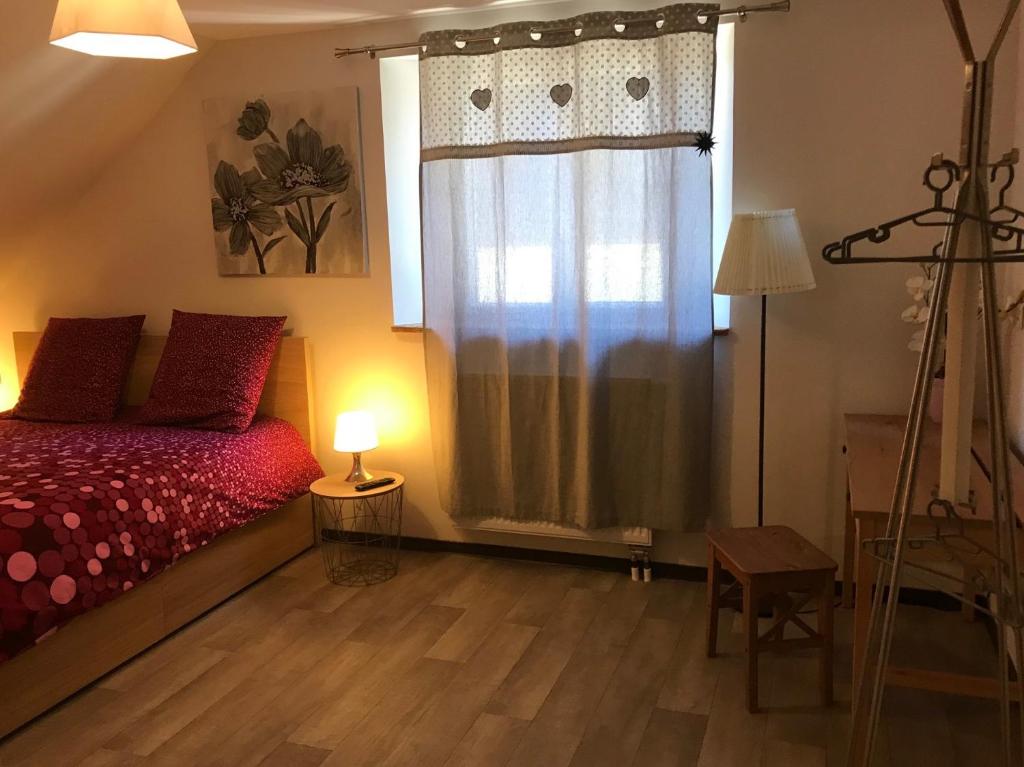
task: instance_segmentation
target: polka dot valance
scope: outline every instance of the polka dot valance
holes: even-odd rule
[[[718,6],[685,4],[638,12],[599,12],[551,22],[524,22],[474,30],[451,30],[424,34],[420,39],[421,138],[423,161],[516,154],[546,154],[598,148],[640,148],[696,145],[698,136],[710,133],[713,113],[716,19],[699,17],[699,11]]]

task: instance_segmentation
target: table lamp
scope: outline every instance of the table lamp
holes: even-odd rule
[[[337,416],[334,445],[334,450],[338,452],[351,452],[353,456],[353,466],[345,481],[353,483],[362,482],[372,479],[372,474],[364,470],[361,463],[361,453],[376,448],[379,444],[374,422],[373,415],[367,411],[348,411]]]
[[[766,295],[813,290],[816,286],[795,209],[780,210],[737,214],[733,217],[714,289],[715,294],[732,295],[759,295],[761,299],[760,354],[759,444],[758,463],[758,504],[757,525],[763,527],[764,491],[763,471],[764,455],[766,317]]]

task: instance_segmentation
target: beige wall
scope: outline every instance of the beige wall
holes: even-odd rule
[[[313,340],[321,458],[328,471],[341,470],[348,459],[329,450],[333,415],[341,409],[369,406],[379,412],[382,447],[370,456],[370,465],[398,469],[409,476],[407,534],[452,539],[463,537],[438,507],[431,457],[420,337],[390,332],[390,289],[377,64],[365,57],[334,62],[332,47],[408,39],[428,27],[485,25],[499,18],[552,18],[595,5],[564,4],[343,28],[337,31],[224,42],[208,50],[152,121],[107,164],[93,186],[66,210],[51,213],[14,250],[0,244],[0,387],[12,379],[11,330],[41,327],[47,316],[146,311],[148,332],[166,331],[172,308],[239,313],[287,312],[292,330]],[[810,250],[816,255],[825,241],[925,203],[918,179],[932,151],[957,149],[960,70],[941,5],[931,0],[901,2],[796,0],[791,15],[755,17],[736,32],[735,209],[798,207]],[[347,84],[361,87],[371,276],[351,279],[221,279],[216,274],[201,112],[203,98],[241,93],[267,93]],[[840,414],[844,411],[896,412],[906,407],[914,359],[904,346],[910,330],[898,320],[906,299],[902,283],[911,270],[898,267],[832,268],[815,259],[818,291],[770,299],[767,520],[791,525],[837,552],[842,505]],[[733,305],[733,333],[716,342],[716,471],[719,519],[745,525],[754,519],[757,385],[757,300],[737,299]],[[701,562],[703,547],[700,536],[661,536],[655,553],[663,561]],[[1009,134],[1012,103],[1006,98],[999,105],[1000,132]],[[1012,55],[1000,86],[1012,93]],[[476,540],[524,543],[479,535]],[[595,553],[621,551],[590,545]],[[638,6],[618,1],[602,7]],[[536,545],[570,547],[549,540]]]
[[[798,208],[810,250],[818,253],[826,242],[931,203],[919,181],[933,151],[957,158],[962,68],[941,4],[930,0],[894,3],[871,0],[867,2],[795,2],[793,14],[750,21],[737,32],[735,206],[739,210],[790,205]],[[788,523],[838,552],[845,471],[841,454],[841,412],[906,412],[916,358],[905,346],[912,329],[897,319],[908,302],[903,282],[915,269],[894,265],[832,267],[818,260],[814,266],[819,288],[814,293],[770,298],[767,490],[767,520]],[[737,362],[731,381],[735,394],[732,485],[734,510],[749,508],[752,483],[744,474],[755,453],[756,302],[737,300],[733,305]],[[999,63],[993,152],[1008,146],[1016,71],[1013,45]],[[988,40],[998,3],[964,2],[981,38]]]

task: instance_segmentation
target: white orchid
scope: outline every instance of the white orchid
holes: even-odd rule
[[[919,305],[915,304],[906,308],[901,315],[901,320],[908,323],[919,324],[924,324],[927,320],[930,314],[930,307],[926,305]]]
[[[914,303],[903,310],[901,314],[901,320],[909,324],[922,325],[928,321],[931,313],[931,300],[935,283],[932,277],[934,264],[920,264],[920,273],[906,279],[905,286]],[[908,347],[911,351],[920,352],[923,346],[924,330],[918,330],[910,338]]]
[[[906,284],[907,290],[915,302],[927,302],[930,297],[931,290],[934,284],[933,280],[923,275],[917,275],[907,279]]]

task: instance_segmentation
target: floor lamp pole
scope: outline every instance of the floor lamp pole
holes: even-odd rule
[[[758,465],[758,500],[757,527],[763,527],[764,521],[764,453],[765,431],[765,381],[766,359],[766,306],[767,294],[761,294],[760,381],[759,422]]]
[[[764,527],[764,475],[766,396],[766,336],[768,295],[799,292],[814,289],[815,282],[794,209],[741,213],[734,216],[726,242],[714,288],[715,294],[750,297],[761,296],[758,446],[758,488],[757,527]]]

